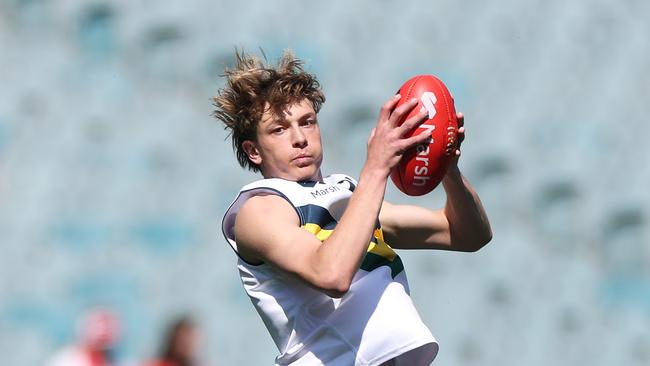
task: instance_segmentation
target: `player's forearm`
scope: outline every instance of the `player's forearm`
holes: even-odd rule
[[[467,180],[460,172],[456,166],[452,166],[443,180],[443,185],[447,195],[447,200],[444,211],[449,223],[451,240],[455,242],[453,245],[468,251],[476,251],[488,243],[492,237],[492,233],[488,217],[480,200],[479,196]]]
[[[351,197],[344,213],[335,230],[329,238],[325,240],[319,251],[319,262],[329,267],[328,271],[332,272],[331,280],[335,282],[334,287],[343,293],[346,292],[366,253],[369,243],[374,231],[386,188],[387,175],[380,171],[364,168],[361,174],[358,185]]]

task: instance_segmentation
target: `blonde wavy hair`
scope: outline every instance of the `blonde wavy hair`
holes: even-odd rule
[[[232,69],[226,69],[222,76],[226,78],[226,85],[218,91],[217,95],[212,98],[215,109],[212,115],[224,123],[224,128],[229,131],[232,142],[233,149],[241,166],[255,172],[260,172],[259,166],[251,162],[243,148],[243,142],[247,140],[257,141],[257,127],[262,118],[263,113],[268,109],[276,116],[282,116],[287,108],[291,105],[306,99],[311,102],[317,114],[325,100],[320,84],[315,76],[304,71],[303,62],[295,57],[292,51],[286,49],[276,65],[270,65],[251,55],[236,50],[236,66]]]

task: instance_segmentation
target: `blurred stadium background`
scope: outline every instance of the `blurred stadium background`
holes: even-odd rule
[[[494,233],[492,244],[475,254],[402,252],[416,305],[442,346],[436,365],[650,365],[650,174],[647,114],[650,97],[650,2],[641,0],[611,1],[371,1],[343,2],[253,1],[1,0],[0,7],[0,348],[1,365],[41,365],[55,350],[73,338],[73,323],[81,311],[94,305],[109,305],[123,317],[125,331],[118,351],[129,359],[142,360],[152,356],[167,320],[179,313],[195,314],[203,332],[203,357],[209,365],[270,365],[277,350],[242,290],[235,268],[235,257],[220,234],[220,217],[240,187],[256,177],[238,168],[225,132],[211,116],[211,97],[222,83],[218,76],[232,62],[235,46],[256,53],[261,46],[272,61],[289,47],[318,75],[328,98],[320,115],[326,154],[325,172],[345,172],[356,176],[365,158],[365,143],[382,102],[413,74],[430,73],[440,76],[454,93],[458,109],[466,113],[467,136],[460,167],[477,188],[491,217]],[[387,199],[438,207],[445,201],[441,190],[423,198],[407,198],[390,186]]]

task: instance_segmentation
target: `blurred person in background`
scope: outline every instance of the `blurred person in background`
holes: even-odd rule
[[[198,366],[197,355],[197,351],[199,340],[198,330],[195,322],[189,316],[182,316],[171,323],[166,332],[158,354],[158,358],[145,364],[145,366]]]
[[[55,354],[46,364],[46,366],[109,366],[126,365],[123,363],[118,363],[116,359],[114,350],[120,335],[121,326],[118,316],[110,310],[106,309],[92,309],[81,317],[77,325],[77,341],[73,344],[66,346]]]

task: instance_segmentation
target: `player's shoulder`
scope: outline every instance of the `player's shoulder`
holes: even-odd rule
[[[286,180],[279,178],[265,178],[249,183],[242,187],[240,193],[257,190],[264,189],[280,191],[293,188],[296,186],[296,182]]]
[[[246,201],[243,202],[239,210],[238,217],[248,217],[248,216],[262,220],[272,219],[278,215],[282,215],[288,212],[290,213],[294,211],[291,205],[284,197],[273,194],[267,194],[265,195],[257,195],[249,197]]]

